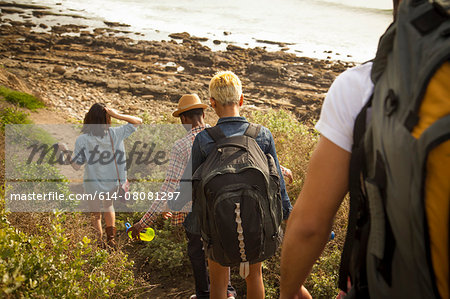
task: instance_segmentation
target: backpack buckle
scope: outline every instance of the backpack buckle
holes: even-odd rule
[[[386,98],[384,102],[384,106],[385,114],[388,116],[390,116],[397,110],[399,102],[398,97],[397,97],[392,89],[390,89]]]

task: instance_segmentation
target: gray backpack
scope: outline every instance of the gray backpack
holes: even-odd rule
[[[260,262],[274,255],[281,241],[282,204],[281,199],[279,177],[273,157],[268,154],[264,154],[255,139],[262,127],[251,123],[243,136],[226,137],[218,126],[206,130],[215,142],[215,147],[209,154],[205,161],[193,174],[193,187],[196,203],[199,210],[202,238],[207,245],[205,249],[209,258],[224,266],[233,266],[240,265],[240,274],[244,279],[248,274],[249,264]]]
[[[446,1],[404,0],[400,5],[397,19],[381,38],[376,57],[373,62],[371,78],[375,85],[373,96],[357,117],[353,135],[354,140],[350,165],[349,187],[350,191],[350,209],[347,235],[341,260],[339,287],[348,293],[348,298],[448,298],[449,275],[449,249],[450,153],[450,19],[447,11],[450,1]],[[351,290],[347,290],[347,279],[353,284]],[[365,117],[371,112],[370,122]]]

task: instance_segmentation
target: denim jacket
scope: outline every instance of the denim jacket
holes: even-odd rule
[[[279,173],[283,211],[283,219],[287,219],[292,209],[292,206],[286,191],[285,182],[280,167],[276,152],[274,141],[271,133],[267,128],[262,127],[256,139],[257,143],[265,154],[270,154],[274,159]],[[192,173],[194,173],[197,169],[206,159],[208,155],[215,146],[214,141],[206,131],[201,131],[196,137],[193,146],[191,155],[192,163]],[[249,123],[245,117],[226,117],[224,118],[220,118],[217,124],[218,125],[226,137],[243,135],[249,125]],[[192,211],[185,219],[184,226],[189,232],[199,234],[199,225]],[[193,211],[195,211],[194,206]]]

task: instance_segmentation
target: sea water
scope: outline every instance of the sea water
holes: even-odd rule
[[[159,40],[168,40],[170,33],[185,31],[195,36],[209,38],[204,44],[215,50],[224,50],[229,43],[244,47],[264,47],[270,51],[283,50],[303,56],[360,62],[373,59],[379,38],[392,20],[392,0],[230,0],[226,1],[208,0],[43,0],[25,0],[19,2],[47,5],[60,12],[76,14],[101,21],[105,20],[131,25],[125,30],[142,33],[133,37],[138,39]],[[214,45],[213,40],[220,41],[220,45]],[[272,43],[279,42],[284,44]]]

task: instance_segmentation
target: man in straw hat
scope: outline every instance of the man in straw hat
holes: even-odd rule
[[[204,110],[208,106],[203,104],[197,94],[185,94],[180,98],[177,109],[172,115],[180,118],[182,124],[192,126],[186,136],[176,141],[172,149],[165,180],[159,192],[174,192],[178,189],[181,178],[190,158],[192,146],[196,135],[208,127],[204,120],[205,115]],[[189,297],[192,299],[209,298],[209,282],[203,245],[200,235],[194,234],[186,231],[188,242],[188,253],[192,266],[195,282],[196,294]],[[139,232],[145,228],[151,226],[159,214],[162,209],[163,201],[155,201],[151,206],[147,213],[132,228],[132,237],[139,240]],[[177,225],[182,225],[188,213],[181,212],[173,214],[169,212],[165,214],[165,218],[172,217],[172,224]],[[229,282],[228,287],[228,298],[234,298],[236,292]]]

